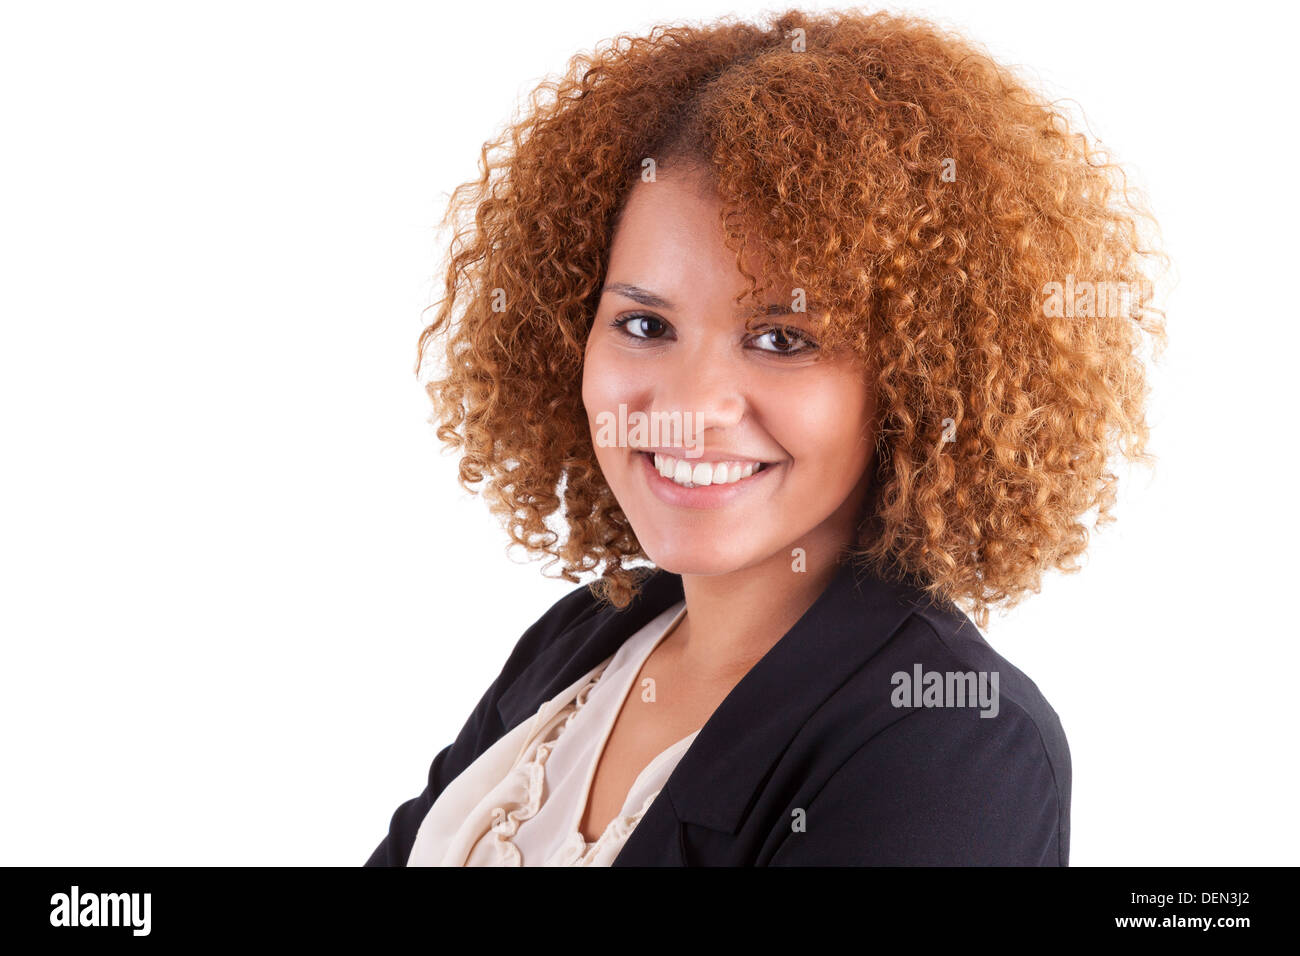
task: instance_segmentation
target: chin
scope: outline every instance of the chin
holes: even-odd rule
[[[673,574],[710,576],[727,574],[750,566],[759,562],[763,557],[752,552],[735,549],[720,549],[713,544],[692,545],[679,541],[652,547],[642,542],[642,549],[656,566]]]

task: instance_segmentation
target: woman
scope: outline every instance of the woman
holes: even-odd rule
[[[469,213],[448,265],[448,296],[419,345],[446,334],[443,376],[428,385],[442,439],[462,451],[461,483],[481,483],[514,541],[560,565],[563,578],[596,571],[597,579],[562,598],[527,631],[455,741],[434,758],[425,792],[399,806],[367,865],[731,865],[1068,864],[1071,761],[1062,723],[1036,686],[982,639],[991,605],[1015,606],[1051,566],[1069,571],[1086,546],[1085,511],[1111,521],[1113,450],[1145,462],[1143,341],[1165,335],[1148,295],[1142,212],[1094,150],[1049,107],[971,45],[918,19],[790,11],[764,25],[730,22],[664,29],[575,62],[553,97],[485,151],[481,178],[454,193],[451,212]]]

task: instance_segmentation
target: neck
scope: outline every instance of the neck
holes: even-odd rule
[[[860,502],[852,495],[844,506],[803,539],[753,565],[720,575],[682,574],[686,613],[673,636],[683,665],[700,680],[737,681],[783,637],[823,593],[838,570],[842,554],[856,537]],[[795,547],[803,550],[802,560],[796,561]]]

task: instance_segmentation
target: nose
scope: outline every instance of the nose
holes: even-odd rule
[[[700,343],[693,347],[677,348],[660,367],[654,393],[653,410],[661,412],[682,412],[684,423],[691,422],[698,438],[708,430],[723,430],[737,426],[743,419],[747,409],[746,370],[740,362],[732,361],[723,348],[713,348]]]

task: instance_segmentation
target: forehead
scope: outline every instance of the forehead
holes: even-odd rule
[[[701,173],[681,172],[661,173],[654,182],[638,181],[629,192],[615,228],[614,237],[615,246],[667,238],[705,240],[721,240],[723,236],[721,224],[721,206],[711,186]]]
[[[673,299],[673,291],[680,296],[696,296],[725,289],[731,296],[747,291],[750,285],[738,266],[735,251],[726,245],[722,219],[723,209],[707,176],[697,172],[675,171],[669,174],[661,172],[655,182],[638,181],[631,189],[615,229],[610,250],[608,280],[659,291],[665,299]],[[752,248],[746,250],[745,268],[756,275],[763,265]],[[784,295],[766,275],[760,275],[760,288]]]

